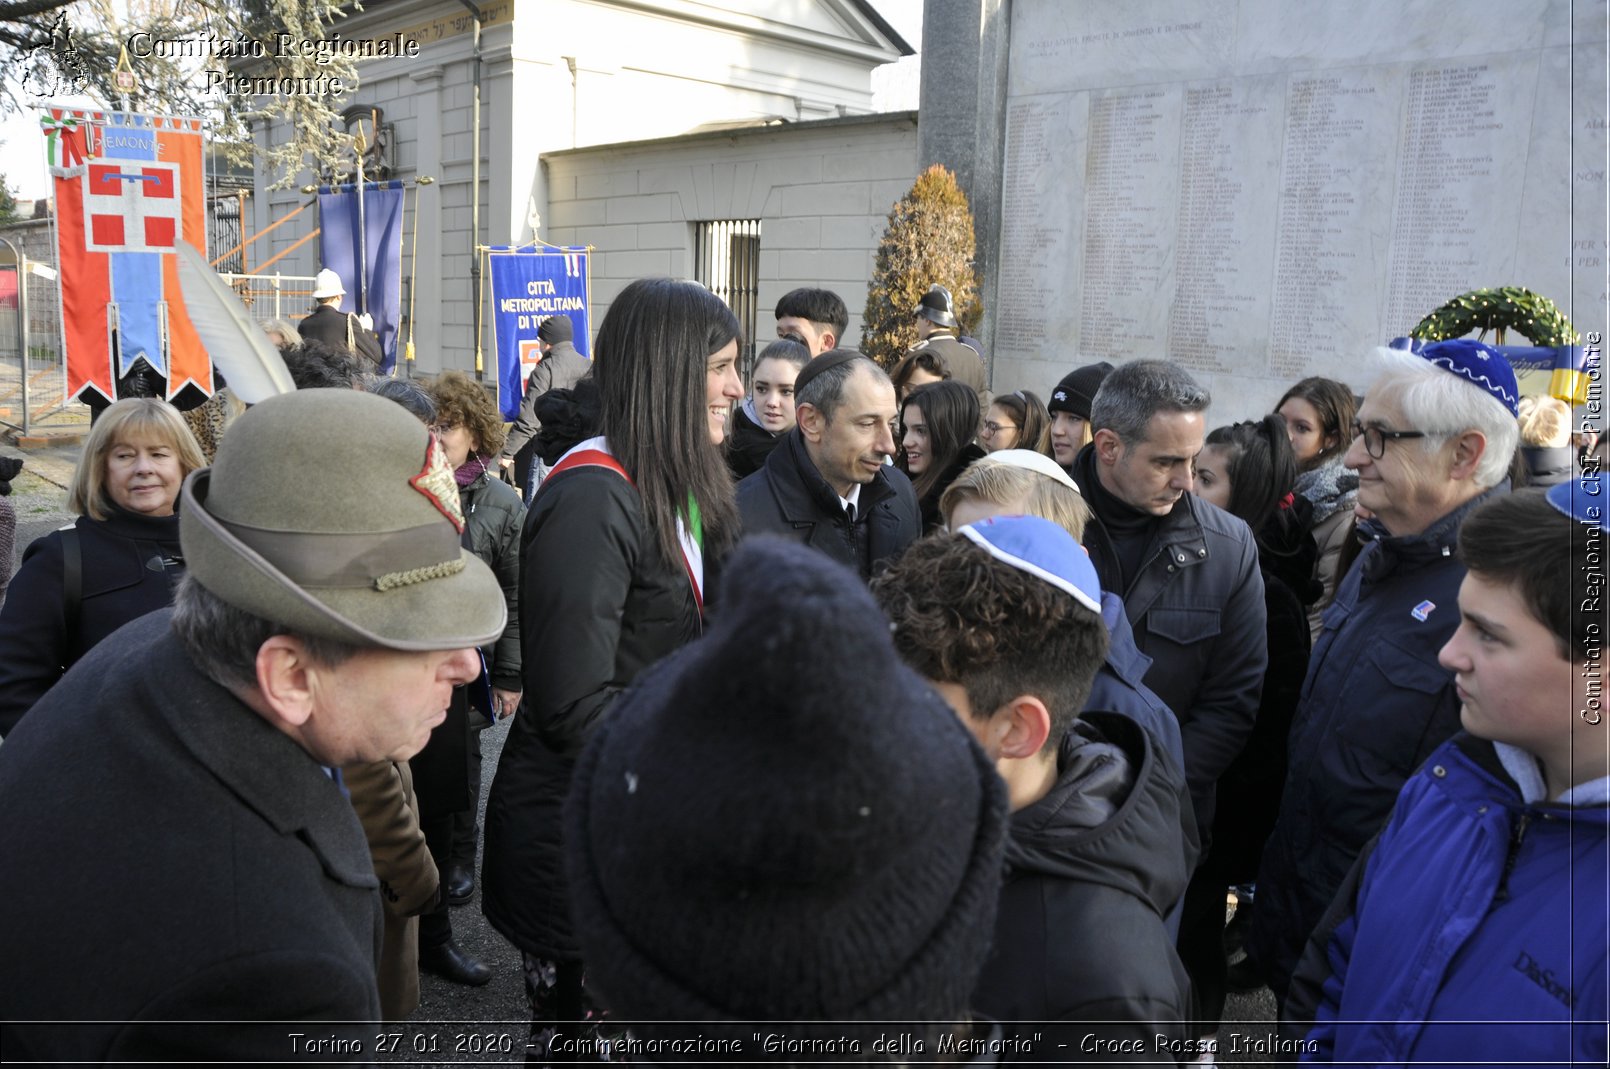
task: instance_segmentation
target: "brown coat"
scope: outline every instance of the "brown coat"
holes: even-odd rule
[[[368,842],[384,908],[383,944],[377,972],[382,1012],[386,1021],[404,1020],[418,1005],[420,996],[418,968],[418,916],[432,906],[438,894],[439,874],[420,828],[411,774],[407,763],[384,761],[345,767],[343,777]]]

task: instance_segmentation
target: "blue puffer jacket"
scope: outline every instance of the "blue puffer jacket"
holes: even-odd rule
[[[1508,492],[1507,481],[1449,513],[1418,536],[1390,537],[1371,521],[1378,538],[1366,547],[1340,584],[1311,657],[1289,737],[1288,768],[1278,819],[1265,847],[1257,881],[1258,901],[1247,943],[1279,1000],[1306,944],[1363,847],[1383,826],[1402,785],[1433,750],[1459,729],[1459,705],[1451,672],[1438,664],[1438,652],[1459,625],[1457,594],[1466,570],[1454,555],[1459,527],[1470,512],[1493,495]]]
[[[1283,1031],[1290,1039],[1303,1034],[1305,1020],[1315,1021],[1304,1037],[1302,1061],[1358,1065],[1607,1064],[1606,1019],[1610,1017],[1610,932],[1605,907],[1605,877],[1610,859],[1610,779],[1580,785],[1566,797],[1574,804],[1543,803],[1540,774],[1525,791],[1505,769],[1535,760],[1508,746],[1503,761],[1493,743],[1460,734],[1441,747],[1405,786],[1387,828],[1355,868],[1313,940],[1291,987]]]

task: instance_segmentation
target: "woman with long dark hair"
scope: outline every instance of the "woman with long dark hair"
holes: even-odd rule
[[[911,479],[920,505],[924,534],[936,529],[943,523],[938,501],[945,489],[973,461],[985,455],[984,450],[973,442],[979,423],[979,407],[976,393],[962,382],[947,380],[920,385],[905,398],[901,412],[901,453],[896,463]]]
[[[1339,566],[1343,548],[1353,539],[1353,508],[1357,499],[1358,473],[1344,466],[1343,459],[1352,441],[1351,426],[1358,406],[1350,387],[1338,381],[1311,376],[1298,382],[1283,395],[1275,410],[1285,423],[1299,473],[1293,491],[1307,504],[1305,522],[1319,550],[1313,578],[1321,584],[1321,594],[1309,609],[1308,619],[1311,637],[1317,639],[1323,609],[1329,605],[1344,570]]]
[[[733,486],[721,449],[732,405],[743,393],[736,366],[740,326],[728,306],[698,283],[646,278],[628,285],[610,305],[598,332],[592,376],[599,404],[598,435],[578,443],[556,462],[533,500],[523,529],[520,622],[525,680],[522,712],[514,718],[492,786],[485,827],[483,910],[493,925],[521,950],[532,1013],[531,1059],[546,1062],[550,1042],[560,1032],[573,1039],[581,1022],[599,1015],[583,985],[583,965],[570,921],[564,866],[562,809],[574,765],[592,729],[641,670],[700,634],[707,571],[737,539],[738,523]]]
[[[728,464],[736,481],[760,470],[772,450],[795,425],[794,381],[811,359],[809,348],[793,338],[779,338],[762,349],[756,360],[751,378],[751,395],[735,410],[725,445]]]
[[[1284,416],[1272,413],[1261,420],[1220,427],[1209,433],[1197,460],[1196,495],[1244,520],[1254,533],[1263,583],[1267,618],[1268,666],[1254,728],[1243,750],[1219,780],[1211,851],[1199,866],[1187,891],[1179,948],[1197,996],[1199,1020],[1215,1027],[1223,1010],[1226,973],[1223,931],[1227,887],[1255,880],[1263,845],[1272,831],[1286,772],[1286,740],[1311,653],[1305,606],[1319,593],[1312,572],[1318,549],[1293,507],[1298,468]],[[1250,902],[1240,902],[1238,910],[1250,908]]]

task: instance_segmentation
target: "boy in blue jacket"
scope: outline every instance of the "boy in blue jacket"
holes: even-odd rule
[[[1459,532],[1458,552],[1468,569],[1458,596],[1461,624],[1438,658],[1455,676],[1463,730],[1438,749],[1405,784],[1387,826],[1361,857],[1311,942],[1291,988],[1283,1034],[1304,1062],[1357,1064],[1606,1064],[1610,999],[1610,932],[1606,912],[1610,802],[1610,747],[1603,713],[1604,567],[1610,524],[1603,476],[1596,472],[1558,486],[1500,497],[1474,511]]]

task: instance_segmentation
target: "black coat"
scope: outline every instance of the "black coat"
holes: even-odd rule
[[[178,516],[150,517],[116,509],[104,522],[81,517],[75,523],[81,558],[81,596],[76,625],[69,635],[64,598],[63,531],[51,532],[29,545],[0,612],[0,735],[8,735],[20,719],[85,652],[131,620],[171,604],[174,590],[183,572]]]
[[[1059,1056],[1078,1059],[1079,1039],[1090,1033],[1105,1039],[1142,1039],[1142,1055],[1128,1060],[1157,1061],[1153,1035],[1183,1038],[1182,1020],[1188,1015],[1188,983],[1162,915],[1183,893],[1193,860],[1181,830],[1182,777],[1147,732],[1121,714],[1082,715],[1059,749],[1057,783],[1046,797],[1012,815],[993,947],[974,990],[973,1009],[1000,1022],[1008,1034],[1044,1032],[1040,1050],[1071,1043]],[[1079,1022],[1069,1028],[1016,1022]]]
[[[1527,478],[1527,486],[1550,487],[1568,481],[1581,472],[1576,448],[1569,446],[1554,448],[1523,446],[1518,450]]]
[[[851,529],[837,496],[810,459],[798,428],[785,435],[761,470],[738,484],[737,499],[745,536],[772,533],[811,546],[868,578],[899,554],[922,533],[919,507],[906,475],[885,464],[872,481],[860,488],[855,530]]]
[[[351,314],[342,312],[334,305],[322,304],[296,324],[297,331],[304,340],[312,340],[333,348],[350,352],[369,363],[371,370],[378,369],[383,361],[383,353],[378,338],[373,331],[367,329]],[[354,344],[347,345],[349,326]]]
[[[1204,853],[1210,848],[1215,784],[1243,747],[1254,726],[1268,658],[1263,586],[1253,534],[1244,522],[1187,492],[1157,525],[1138,572],[1125,590],[1118,560],[1099,513],[1101,493],[1086,493],[1094,511],[1083,540],[1105,589],[1121,592],[1139,649],[1154,661],[1144,681],[1180,718],[1186,768]],[[1093,444],[1077,454],[1072,474],[1082,487],[1097,486]]]
[[[305,750],[195,668],[169,629],[170,609],[119,630],[89,653],[0,747],[0,897],[13,917],[0,931],[0,1033],[7,1058],[73,1061],[292,1060],[288,1031],[347,1037],[349,1027],[317,1022],[375,1022],[381,1013],[375,974],[383,926],[378,884],[362,828],[344,792]],[[308,1026],[163,1025],[170,1021],[306,1021]],[[105,1025],[17,1025],[29,1020],[124,1022]]]
[[[741,480],[759,470],[782,437],[767,430],[750,418],[742,405],[735,409],[725,449],[728,466],[735,480]]]
[[[1312,576],[1319,549],[1303,523],[1294,518],[1292,523],[1267,525],[1259,541],[1260,568],[1264,584],[1269,661],[1254,729],[1242,751],[1218,782],[1215,846],[1207,864],[1222,886],[1255,881],[1265,841],[1272,832],[1286,775],[1288,734],[1310,658],[1310,638],[1307,622],[1307,606],[1321,591]]]
[[[602,468],[578,468],[545,480],[529,511],[522,534],[520,620],[525,678],[523,709],[513,720],[491,788],[486,817],[482,908],[489,921],[521,950],[552,960],[576,960],[581,956],[570,925],[562,834],[562,810],[574,764],[593,728],[619,694],[644,668],[697,636],[702,625],[684,566],[662,561],[655,534],[645,520],[637,491],[619,474]]]

